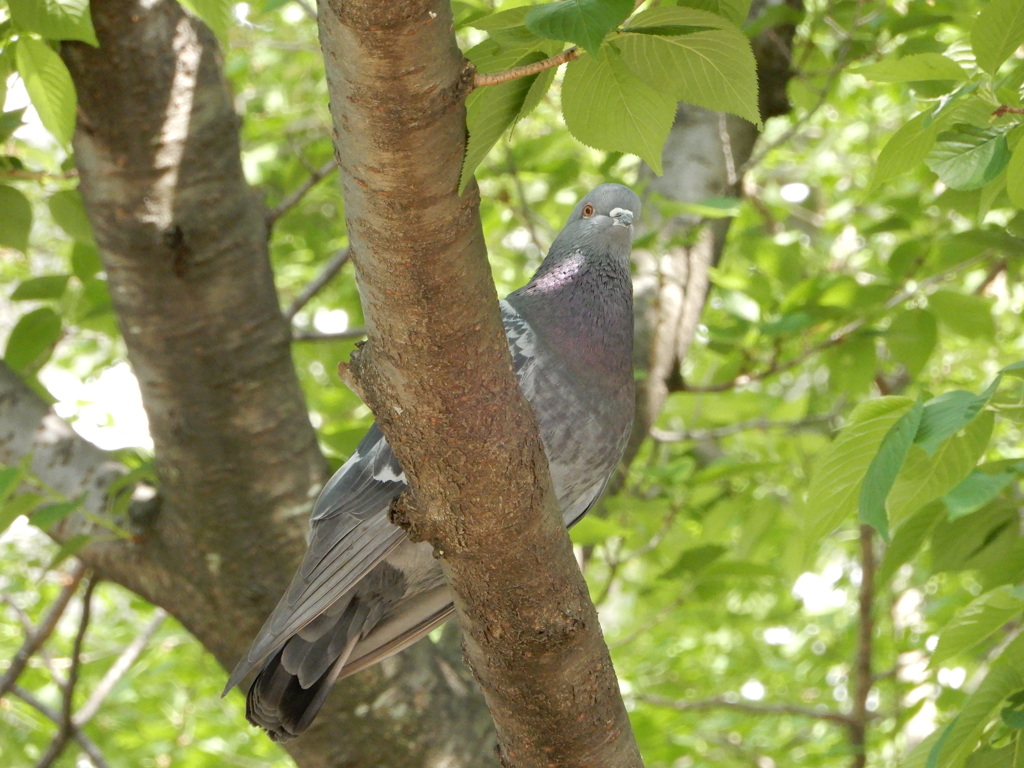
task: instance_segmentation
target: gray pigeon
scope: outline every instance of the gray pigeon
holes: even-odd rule
[[[247,718],[279,742],[295,737],[310,725],[335,680],[363,669],[414,643],[453,614],[452,597],[429,542],[411,543],[402,529],[389,522],[389,505],[407,488],[405,475],[378,426],[372,426],[353,454],[324,487],[313,509],[308,550],[293,582],[230,677],[225,693],[259,668],[247,696]],[[534,410],[565,524],[572,526],[594,505],[621,457],[633,420],[631,240],[641,201],[631,189],[617,184],[601,184],[578,203],[531,282],[499,303],[519,386]]]

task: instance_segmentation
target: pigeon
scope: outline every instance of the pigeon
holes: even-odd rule
[[[450,618],[454,610],[452,596],[430,542],[414,542],[388,518],[391,505],[407,487],[406,477],[380,428],[374,423],[349,459],[324,486],[313,508],[307,552],[290,586],[229,678],[224,694],[259,670],[247,692],[246,718],[276,741],[289,740],[309,728],[333,683],[402,650]],[[633,421],[631,242],[641,200],[630,188],[610,182],[597,187],[578,202],[531,281],[499,303],[518,385],[534,411],[564,523],[571,527],[594,505],[621,458]]]

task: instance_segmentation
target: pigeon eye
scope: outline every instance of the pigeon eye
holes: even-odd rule
[[[595,210],[592,204],[588,204],[584,206],[582,211],[582,215],[585,219],[591,217],[594,213]]]

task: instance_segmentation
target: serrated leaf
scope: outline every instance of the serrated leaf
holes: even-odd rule
[[[534,7],[526,5],[485,16],[471,21],[469,26],[486,31],[502,30],[525,25],[526,16]]]
[[[994,75],[1002,64],[1024,41],[1024,4],[1017,0],[991,0],[981,11],[971,31],[971,43],[978,65],[987,72]]]
[[[22,108],[6,112],[0,113],[0,142],[4,142],[8,140],[14,132],[24,123],[22,119],[26,108]]]
[[[51,214],[58,225],[69,235],[77,241],[88,243],[94,242],[92,227],[88,220],[80,193],[76,190],[63,190],[52,194],[47,204]]]
[[[468,138],[459,189],[461,195],[473,177],[473,173],[505,131],[512,126],[521,113],[533,85],[538,76],[512,80],[496,85],[478,88],[471,93],[466,102]],[[517,60],[513,66],[519,66],[545,59],[543,52],[535,52]]]
[[[630,16],[633,10],[633,0],[560,0],[560,1],[531,8],[525,17],[525,25],[536,34],[552,39],[573,42],[591,53],[595,53],[607,34]]]
[[[906,82],[944,80],[963,81],[967,79],[967,74],[960,65],[943,55],[936,53],[912,54],[899,59],[888,58],[876,63],[857,68],[851,71],[878,82]]]
[[[16,43],[16,60],[19,73],[23,79],[25,87],[44,127],[63,145],[69,145],[74,131],[77,105],[75,89],[69,72],[63,61],[48,45],[34,38],[22,37]]]
[[[895,317],[886,336],[886,341],[893,362],[901,364],[912,379],[917,377],[924,367],[935,348],[938,339],[937,324],[934,316],[925,309],[913,309],[902,312]]]
[[[950,188],[960,190],[978,189],[994,179],[1008,164],[1010,154],[1005,134],[999,131],[966,124],[960,124],[953,130],[940,133],[935,144],[925,159],[927,165]]]
[[[662,149],[672,125],[676,109],[676,101],[672,96],[656,90],[638,79],[615,53],[611,52],[600,60],[586,53],[567,66],[562,88],[562,102],[564,118],[569,132],[582,143],[607,151],[628,152],[639,155],[660,176]]]
[[[227,48],[228,35],[232,20],[232,12],[233,0],[180,0],[180,4],[203,22],[216,36],[222,48]]]
[[[756,65],[748,38],[739,30],[720,17],[697,9],[665,7],[645,11],[634,18],[633,23],[640,27],[659,26],[706,26],[711,28],[694,34],[665,36],[631,33],[631,28],[624,29],[623,34],[613,39],[611,45],[622,53],[624,62],[647,84],[659,89],[668,89],[675,99],[716,111],[723,111],[738,115],[760,126]]]
[[[940,121],[931,119],[931,112],[917,115],[896,131],[882,149],[876,162],[869,187],[869,192],[875,190],[881,185],[918,167],[924,161],[935,142],[941,129]]]
[[[737,26],[743,25],[748,19],[751,4],[751,0],[685,0],[681,5],[710,12],[728,19]],[[775,10],[767,8],[763,11]]]
[[[1012,203],[1019,208],[1024,208],[1024,138],[1017,145],[1013,151],[1007,166],[1006,185],[1008,195]]]
[[[959,611],[949,623],[940,631],[938,644],[929,662],[933,669],[950,658],[978,645],[1007,623],[1024,611],[1024,591],[1019,587],[1004,585],[980,596]]]
[[[806,501],[802,506],[802,516],[806,522],[805,529],[811,542],[830,531],[853,514],[857,506],[862,481],[886,434],[902,415],[912,408],[915,401],[905,397],[884,397],[858,406],[851,416],[850,422],[819,458],[813,472]]]
[[[16,372],[23,374],[35,372],[46,362],[61,335],[62,329],[61,319],[52,309],[45,307],[28,313],[19,319],[8,338],[4,359],[5,363]]]
[[[90,14],[89,0],[8,0],[12,20],[19,29],[35,32],[48,40],[78,40],[94,46],[98,45]]]
[[[976,467],[990,441],[994,420],[993,412],[986,412],[967,425],[962,434],[956,434],[948,439],[931,455],[916,445],[909,451],[901,473],[889,494],[888,509],[890,519],[895,525],[925,505],[939,498],[953,489]]]
[[[966,338],[990,341],[994,339],[996,327],[992,312],[992,300],[986,297],[949,291],[939,291],[928,296],[929,306],[934,312],[939,322],[950,330]]]
[[[943,496],[942,500],[948,511],[947,519],[952,521],[973,513],[981,509],[995,499],[1017,477],[1016,473],[1008,472],[992,474],[975,469],[971,474],[954,488]]]
[[[32,223],[32,211],[30,203],[20,191],[5,185],[0,185],[0,245],[16,249],[26,254],[28,247],[28,241]]]
[[[924,404],[919,400],[895,422],[886,433],[869,465],[864,477],[858,501],[858,516],[861,522],[870,525],[888,542],[889,536],[888,519],[885,506],[888,495],[904,462],[920,423]]]
[[[70,275],[45,275],[23,280],[10,296],[11,300],[50,300],[58,298],[64,294]]]

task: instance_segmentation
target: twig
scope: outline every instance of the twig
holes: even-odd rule
[[[157,609],[153,618],[143,631],[124,649],[96,686],[86,703],[75,714],[71,721],[79,729],[92,719],[105,699],[128,670],[135,662],[168,615],[161,609]]]
[[[333,341],[356,340],[366,337],[366,329],[361,327],[344,331],[332,333],[322,333],[314,331],[297,331],[293,332],[292,340],[298,342],[311,341]]]
[[[11,693],[39,712],[45,717],[58,725],[62,724],[61,715],[42,702],[29,692],[16,685],[11,689]],[[82,748],[96,768],[110,768],[100,749],[83,731],[76,727],[73,732],[72,736]]]
[[[874,681],[872,676],[874,582],[876,567],[873,529],[868,525],[862,523],[860,532],[861,582],[859,590],[858,627],[856,657],[854,668],[855,686],[849,724],[850,739],[854,753],[850,768],[866,768],[866,740],[869,717],[867,702]]]
[[[302,308],[339,272],[349,259],[351,254],[349,247],[345,247],[332,255],[324,266],[319,275],[306,286],[283,314],[286,320],[291,321]]]
[[[738,374],[731,380],[718,384],[691,386],[684,383],[680,391],[703,393],[722,392],[765,379],[770,376],[790,370],[814,355],[841,343],[868,323],[869,318],[865,317],[850,322],[835,331],[825,340],[806,349],[802,353],[787,361],[780,361],[776,356],[762,370]],[[984,260],[986,256],[981,254],[917,282],[913,289],[905,289],[888,300],[882,308],[886,310],[892,309],[920,294],[924,289],[944,281],[961,270],[966,269]]]
[[[81,650],[90,619],[92,594],[97,584],[97,580],[94,576],[87,584],[82,600],[82,611],[77,632],[74,639],[71,658],[71,667],[68,674],[67,682],[63,689],[62,706],[58,731],[46,752],[36,764],[36,768],[50,768],[63,752],[69,740],[74,736],[75,726],[72,717],[73,699],[81,664]]]
[[[337,169],[337,162],[333,158],[318,169],[312,171],[309,178],[297,189],[286,197],[275,207],[266,213],[265,219],[268,229],[272,228],[278,219],[298,204],[307,193],[320,181]]]
[[[1007,105],[1000,105],[992,114],[993,117],[1000,117],[1009,114],[1024,114],[1024,108],[1011,107]]]
[[[554,68],[578,58],[581,52],[578,46],[573,46],[561,52],[544,60],[516,67],[500,72],[487,74],[476,72],[473,78],[473,88],[495,85],[536,74],[549,69]]]
[[[851,721],[850,717],[841,713],[827,710],[821,710],[787,704],[764,704],[742,701],[731,701],[719,696],[709,699],[688,701],[671,699],[653,694],[635,696],[635,700],[658,706],[668,707],[680,711],[702,711],[719,708],[730,709],[755,714],[785,714],[811,718],[835,723],[840,725],[849,726]]]
[[[315,21],[317,18],[317,13],[316,9],[312,6],[305,0],[294,0],[299,7],[312,19]]]
[[[68,572],[68,581],[50,608],[49,612],[32,635],[28,636],[11,661],[9,668],[0,682],[0,698],[7,694],[23,671],[31,657],[35,654],[52,633],[85,574],[86,570],[82,564],[76,562]]]
[[[656,428],[652,428],[650,435],[655,441],[664,443],[686,441],[713,440],[751,430],[766,430],[778,429],[795,431],[830,421],[840,414],[838,409],[834,409],[828,413],[812,415],[798,421],[774,421],[762,418],[738,422],[715,428],[698,430],[673,431]]]
[[[614,554],[610,553],[606,559],[606,563],[609,569],[608,577],[600,595],[594,599],[595,605],[601,605],[606,600],[610,593],[619,569],[623,564],[642,556],[654,550],[670,531],[675,518],[678,512],[678,508],[674,507],[664,516],[659,528],[644,545],[620,557],[621,550],[617,550]]]

